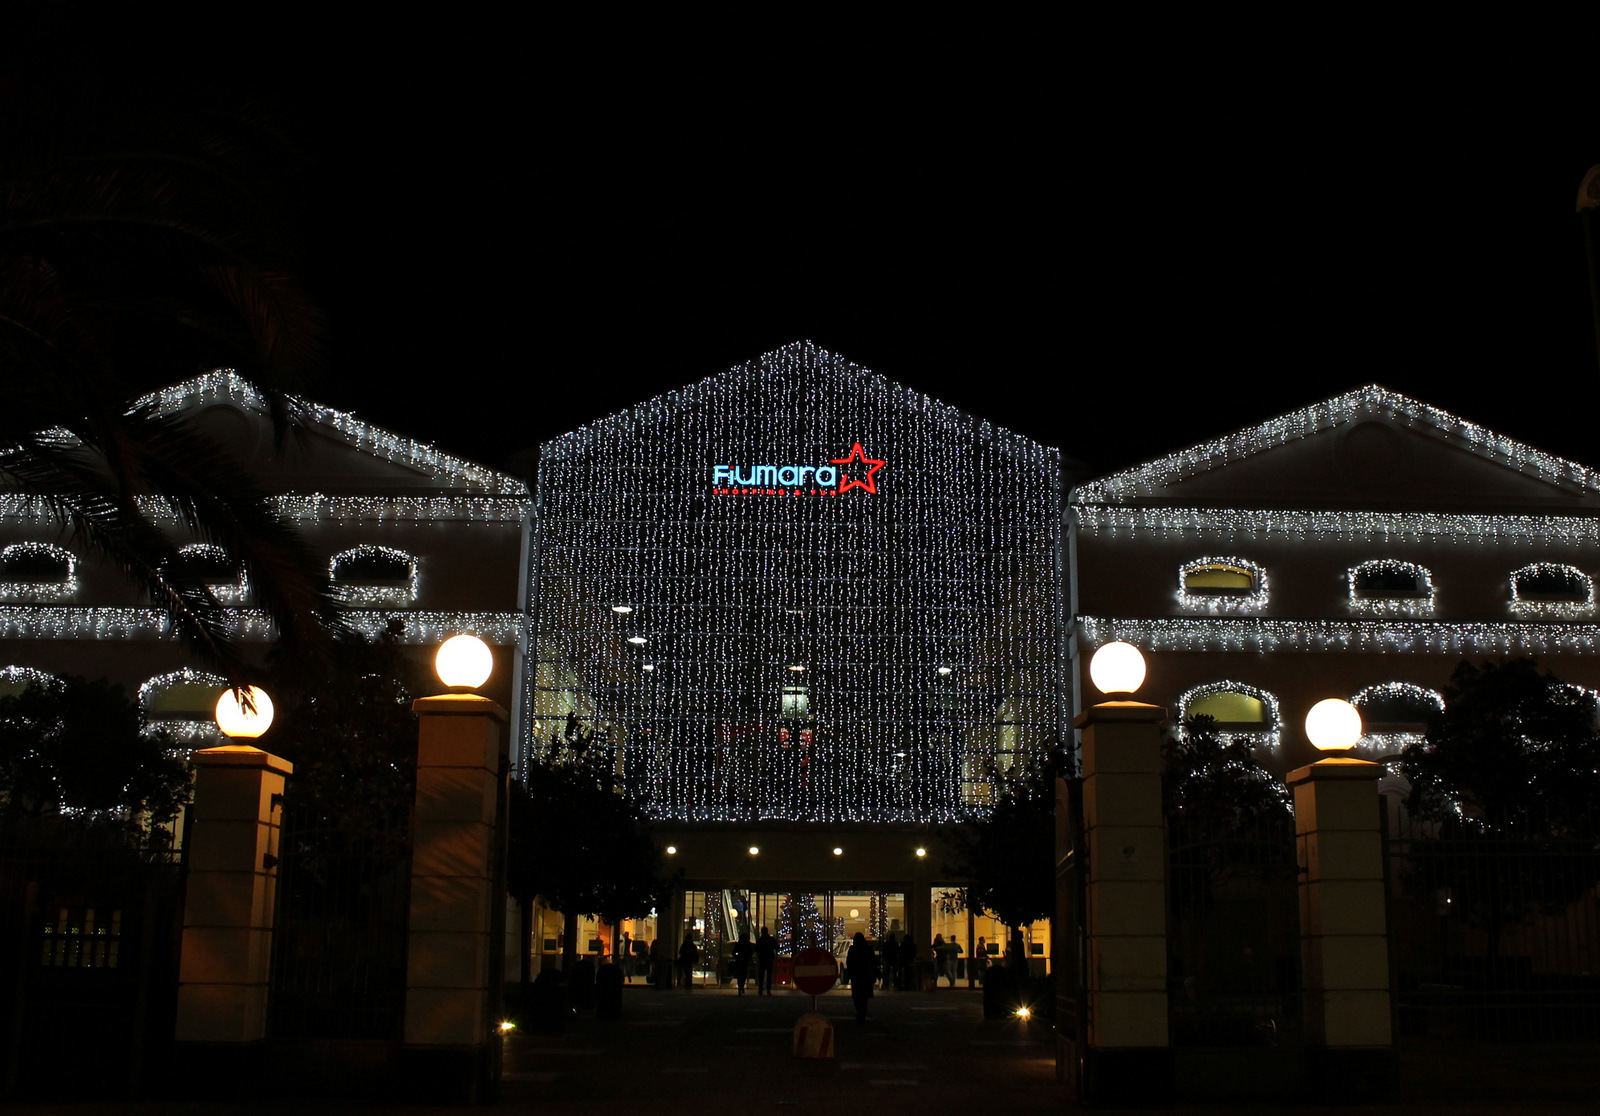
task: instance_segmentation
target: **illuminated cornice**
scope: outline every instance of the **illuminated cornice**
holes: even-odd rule
[[[173,638],[167,614],[157,609],[105,607],[0,606],[0,638],[23,639],[81,639],[156,640]],[[525,618],[518,612],[484,612],[353,610],[343,614],[348,625],[372,639],[383,633],[390,619],[398,619],[403,624],[402,644],[431,644],[458,633],[471,633],[493,644],[511,646],[519,642]],[[234,638],[268,641],[276,636],[268,614],[259,610],[228,609],[222,613]]]
[[[1071,511],[1074,524],[1090,534],[1142,536],[1222,534],[1237,540],[1273,540],[1411,542],[1444,542],[1600,544],[1600,516],[1482,515],[1334,510],[1233,509],[1210,507],[1126,507],[1101,504],[1074,504]]]
[[[1153,651],[1354,652],[1464,654],[1600,654],[1600,623],[1453,622],[1403,619],[1297,620],[1244,617],[1144,618],[1082,616],[1077,619],[1079,635],[1090,647],[1119,639]]]
[[[1160,489],[1323,431],[1370,417],[1383,417],[1414,429],[1424,429],[1515,470],[1567,488],[1600,494],[1600,474],[1586,467],[1499,434],[1449,413],[1376,385],[1368,385],[1265,422],[1079,486],[1073,502],[1124,503],[1157,494]]]

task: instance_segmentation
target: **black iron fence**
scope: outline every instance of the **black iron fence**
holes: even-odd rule
[[[166,847],[146,845],[124,828],[79,825],[58,819],[42,819],[38,824],[0,834],[0,1095],[123,1096],[139,1092],[170,1048],[176,1009],[177,969],[181,929],[181,879],[177,859]]]
[[[1412,823],[1388,840],[1390,949],[1398,1030],[1401,1037],[1486,1038],[1500,1042],[1600,1040],[1600,845],[1593,841],[1495,839],[1439,835],[1419,823]]]
[[[410,849],[404,833],[348,829],[326,825],[321,818],[297,811],[291,799],[285,809],[280,839],[277,890],[277,916],[269,994],[269,1029],[273,1039],[341,1039],[398,1040],[402,1035],[405,991]]]

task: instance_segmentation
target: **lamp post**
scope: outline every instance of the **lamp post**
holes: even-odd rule
[[[1384,767],[1347,755],[1362,733],[1360,714],[1346,701],[1330,699],[1316,703],[1306,718],[1306,733],[1325,758],[1291,772],[1286,779],[1293,792],[1298,867],[1305,1025],[1311,1070],[1319,1090],[1349,1099],[1366,1099],[1390,1092],[1393,1078],[1392,1038],[1382,844],[1376,783]]]
[[[292,764],[246,742],[260,737],[272,724],[272,703],[266,692],[251,686],[241,693],[231,688],[222,694],[216,705],[217,723],[231,743],[194,752],[191,761],[196,770],[189,837],[189,872],[186,891],[175,1037],[185,1043],[239,1049],[262,1042],[266,1031],[267,988],[274,922],[279,810]],[[243,1071],[239,1062],[206,1058],[202,1060],[221,1077]]]
[[[1110,643],[1097,650],[1089,668],[1092,682],[1110,699],[1085,709],[1074,722],[1081,731],[1082,829],[1078,834],[1073,820],[1057,816],[1058,912],[1076,911],[1081,897],[1085,944],[1080,1003],[1085,1016],[1070,1038],[1058,1036],[1058,1063],[1077,1100],[1164,1103],[1172,1091],[1173,1066],[1168,1024],[1166,925],[1165,834],[1161,794],[1161,748],[1165,709],[1133,699],[1146,674],[1142,652],[1128,643]],[[1058,787],[1058,810],[1069,810],[1070,796]],[[1060,930],[1062,939],[1073,930],[1068,925]]]

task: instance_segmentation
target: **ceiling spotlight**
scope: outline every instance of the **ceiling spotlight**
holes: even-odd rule
[[[793,672],[803,672],[807,669],[806,666],[799,664],[789,664],[788,669]]]
[[[612,611],[621,614],[628,614],[633,611],[633,607],[625,604],[612,605]]]
[[[843,851],[841,847],[834,847],[832,850],[833,855],[837,856],[841,856]]]
[[[675,845],[668,845],[665,850],[668,855],[674,855],[679,851]]]
[[[648,641],[646,637],[635,635],[627,638],[628,643],[636,645],[645,645]]]
[[[654,664],[647,663],[642,665],[642,669],[646,672],[652,672],[656,669]]]
[[[915,851],[915,855],[920,858],[927,856],[927,851],[925,847],[918,847]]]
[[[952,673],[953,668],[941,665],[942,666],[937,667],[937,673],[941,676],[946,676]]]
[[[751,845],[748,850],[749,855],[754,856],[759,855],[760,850],[758,846]]]

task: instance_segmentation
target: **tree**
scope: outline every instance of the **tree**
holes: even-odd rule
[[[1600,834],[1595,805],[1600,802],[1600,736],[1595,695],[1562,682],[1526,658],[1500,664],[1461,662],[1444,693],[1445,707],[1430,720],[1424,741],[1404,749],[1399,768],[1412,785],[1407,804],[1412,816],[1428,824],[1431,831],[1407,843],[1403,880],[1414,892],[1448,894],[1452,915],[1487,931],[1489,956],[1498,956],[1502,931],[1537,910],[1558,911],[1590,890],[1596,882],[1595,843]]]
[[[986,813],[970,809],[961,823],[942,834],[956,857],[953,864],[944,865],[946,871],[968,882],[952,891],[960,906],[973,911],[985,911],[1013,928],[1051,917],[1055,909],[1055,842],[1054,811],[1056,778],[1074,772],[1076,764],[1064,748],[1051,747],[1042,758],[1023,761],[997,776],[995,805]]]
[[[62,815],[142,831],[174,820],[188,796],[188,777],[183,762],[165,735],[142,733],[140,711],[120,687],[103,680],[69,677],[46,684],[31,685],[18,694],[0,698],[0,820],[33,823]]]
[[[527,781],[513,783],[510,805],[510,844],[508,862],[508,890],[523,908],[523,941],[529,937],[532,903],[536,896],[564,915],[563,969],[569,972],[577,954],[577,917],[587,914],[598,915],[614,926],[625,918],[643,916],[662,904],[670,886],[642,798],[626,789],[616,775],[614,751],[605,733],[570,716],[564,731],[553,733],[549,745],[530,758]]]
[[[276,622],[282,639],[317,651],[324,628],[338,625],[337,612],[317,563],[289,524],[280,522],[228,452],[158,406],[130,407],[130,400],[206,369],[231,364],[261,389],[283,432],[294,408],[284,389],[303,377],[320,353],[320,319],[295,279],[281,168],[294,163],[268,123],[244,107],[219,100],[151,103],[125,87],[109,88],[92,58],[42,45],[78,39],[64,26],[41,26],[0,37],[0,62],[11,79],[0,103],[0,365],[6,369],[7,401],[0,424],[0,485],[33,497],[142,588],[196,652],[237,680],[247,669],[236,654],[227,614],[199,578],[188,575],[162,522],[171,516],[201,540],[222,546],[248,569],[257,602]],[[28,16],[45,24],[61,17],[54,5],[33,5]]]

